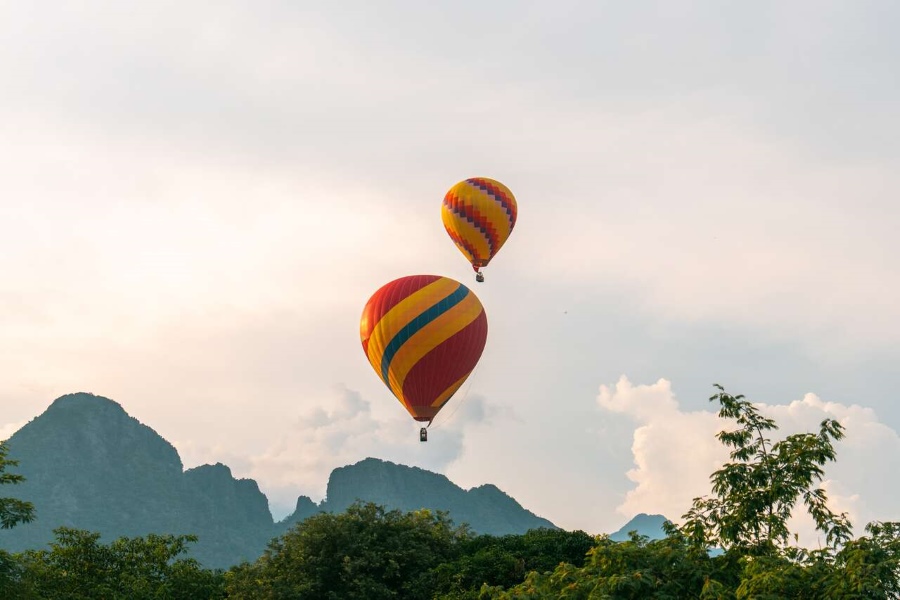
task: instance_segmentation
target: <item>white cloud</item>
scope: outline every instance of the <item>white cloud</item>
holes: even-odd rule
[[[298,495],[306,495],[318,500],[323,499],[331,470],[371,457],[442,472],[462,455],[466,428],[477,423],[490,422],[494,413],[480,396],[469,397],[450,418],[442,423],[440,413],[426,443],[418,442],[419,424],[410,418],[399,404],[385,418],[374,414],[370,404],[358,392],[340,387],[315,407],[305,411],[293,423],[289,432],[272,439],[264,450],[249,457],[227,450],[223,446],[203,447],[190,442],[175,442],[188,469],[202,463],[223,462],[229,465],[236,477],[254,478],[268,497],[277,519],[293,508]]]
[[[730,427],[712,411],[683,412],[679,407],[669,382],[663,379],[651,385],[633,385],[624,375],[613,387],[601,386],[597,401],[602,409],[630,416],[637,424],[633,437],[632,451],[635,466],[627,475],[635,484],[617,510],[628,518],[640,512],[663,514],[676,522],[690,506],[693,497],[710,494],[709,475],[728,459],[728,452],[714,437],[717,432]],[[900,516],[895,499],[900,490],[894,474],[900,469],[900,438],[895,431],[879,421],[873,410],[856,405],[845,405],[823,401],[813,394],[806,394],[803,399],[784,404],[759,404],[760,412],[774,419],[781,429],[771,433],[770,439],[779,439],[791,434],[806,431],[817,431],[819,423],[826,418],[839,420],[846,429],[846,438],[836,444],[837,462],[826,465],[823,486],[829,494],[832,510],[848,513],[859,534],[867,522],[874,520],[897,520]],[[800,534],[802,543],[817,544],[819,539],[809,518],[798,516],[792,524]]]
[[[806,394],[802,399],[793,401],[786,405],[761,405],[761,409],[780,423],[782,435],[804,431],[814,431],[824,418],[837,419],[845,428],[846,437],[836,445],[837,461],[826,468],[826,487],[836,510],[847,511],[859,533],[865,524],[873,520],[900,520],[900,509],[895,500],[900,490],[895,474],[900,471],[900,438],[897,431],[883,423],[873,409],[854,404],[848,405],[824,401],[813,394]]]
[[[713,413],[703,411],[692,413],[681,413],[669,381],[662,379],[651,385],[634,385],[623,375],[612,389],[602,385],[597,400],[601,408],[630,416],[640,425],[634,431],[632,450],[635,466],[626,475],[636,486],[627,492],[624,502],[616,509],[628,518],[638,513],[661,513],[672,519],[677,519],[689,508],[692,498],[705,494],[709,488],[709,474],[721,465],[727,457],[727,452],[718,447],[713,437],[721,427]]]

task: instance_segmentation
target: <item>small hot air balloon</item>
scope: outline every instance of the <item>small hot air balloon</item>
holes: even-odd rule
[[[441,213],[443,223],[448,234],[459,249],[471,264],[476,273],[476,281],[481,282],[485,279],[479,269],[486,266],[506,241],[514,228],[517,216],[517,203],[511,191],[500,182],[488,178],[476,177],[459,182],[448,191],[443,200]]]
[[[360,336],[363,348],[376,373],[416,421],[429,423],[465,381],[475,367],[484,349],[487,335],[487,319],[482,305],[473,292],[460,283],[449,278],[432,275],[414,275],[397,279],[381,287],[368,301],[363,311],[360,324]],[[423,426],[419,438],[425,442],[428,434]]]

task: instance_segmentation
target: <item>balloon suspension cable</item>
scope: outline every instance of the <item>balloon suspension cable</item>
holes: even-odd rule
[[[449,422],[462,405],[467,399],[478,369],[478,365],[477,365],[473,370],[468,382],[466,389],[462,397],[453,410],[447,417],[447,418],[440,421],[434,428]],[[436,415],[429,423],[429,428],[431,427],[432,423],[437,417]]]

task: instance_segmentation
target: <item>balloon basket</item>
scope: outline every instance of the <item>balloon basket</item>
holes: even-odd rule
[[[427,442],[427,428],[423,427],[420,430],[420,442]]]
[[[479,272],[477,272],[476,275],[476,282],[480,282],[478,283],[484,282],[484,277],[483,273]]]

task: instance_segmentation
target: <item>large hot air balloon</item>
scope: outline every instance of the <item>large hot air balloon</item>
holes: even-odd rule
[[[432,275],[416,275],[399,278],[381,287],[368,301],[363,311],[360,324],[360,335],[363,348],[377,374],[415,420],[429,423],[464,382],[475,367],[483,351],[487,335],[487,320],[482,304],[472,291],[460,283],[449,278]],[[421,428],[422,441],[426,440],[426,430]]]
[[[478,177],[464,180],[453,186],[444,197],[441,214],[445,228],[455,244],[472,265],[476,273],[476,280],[480,282],[485,279],[479,269],[486,266],[506,241],[514,228],[517,216],[517,203],[511,191],[500,182],[488,178]]]

